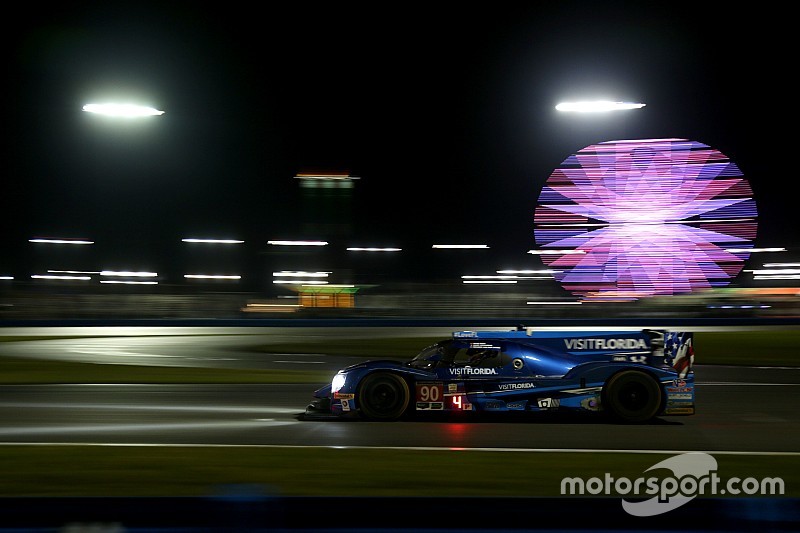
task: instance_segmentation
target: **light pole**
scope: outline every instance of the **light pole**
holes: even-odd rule
[[[159,116],[165,113],[152,107],[132,104],[102,103],[96,103],[94,104],[87,104],[82,107],[83,111],[91,113],[114,117],[130,118],[150,116]]]

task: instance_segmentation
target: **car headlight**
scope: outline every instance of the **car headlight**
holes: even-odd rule
[[[331,389],[332,393],[338,392],[344,385],[346,380],[345,374],[340,372],[335,375],[332,380],[331,385]]]

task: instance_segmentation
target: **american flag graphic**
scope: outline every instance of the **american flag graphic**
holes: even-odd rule
[[[672,366],[678,373],[679,377],[684,378],[688,374],[692,367],[694,362],[693,337],[690,332],[670,332],[665,340],[665,354],[670,358]]]

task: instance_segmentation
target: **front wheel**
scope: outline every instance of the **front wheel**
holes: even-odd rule
[[[663,394],[659,383],[647,374],[634,370],[626,370],[613,375],[607,382],[603,388],[602,404],[612,418],[625,423],[640,423],[648,421],[657,415],[661,408]]]
[[[409,405],[410,395],[408,384],[402,377],[391,373],[374,373],[365,377],[360,385],[358,397],[362,414],[368,419],[385,420],[394,420],[400,418],[405,412]]]

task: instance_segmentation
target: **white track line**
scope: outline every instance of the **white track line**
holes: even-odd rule
[[[40,442],[0,442],[0,446],[37,446],[42,447],[53,446],[126,447],[198,448],[242,448],[265,449],[313,449],[409,451],[456,452],[489,452],[496,453],[500,452],[519,453],[563,453],[580,454],[584,453],[631,454],[643,454],[674,455],[692,452],[699,452],[715,455],[789,456],[794,457],[800,456],[800,452],[764,451],[699,450],[646,450],[600,449],[518,448],[477,448],[455,447],[395,447],[373,446],[341,446],[295,445],[243,444],[227,444],[175,443],[168,444],[150,443],[100,443],[64,442],[60,443]]]

